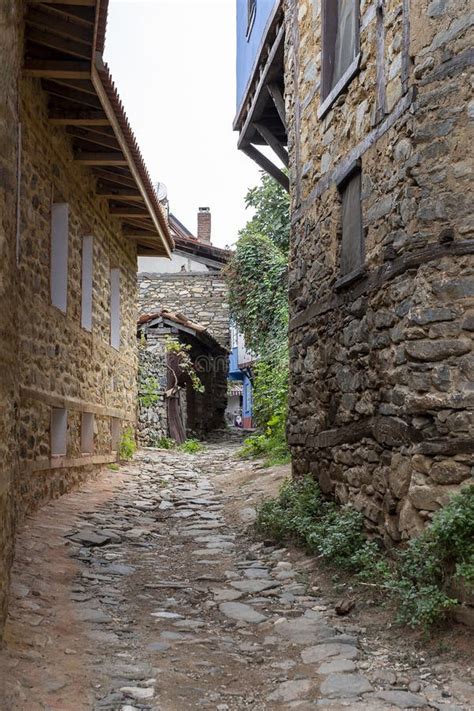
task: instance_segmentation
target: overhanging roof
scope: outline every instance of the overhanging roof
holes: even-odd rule
[[[182,252],[216,262],[222,265],[228,262],[232,251],[216,247],[209,243],[197,239],[174,215],[170,213],[169,218],[169,223],[173,238],[176,250]]]
[[[173,241],[169,230],[167,218],[158,200],[148,172],[107,66],[102,57],[105,40],[108,0],[28,0],[25,18],[25,50],[24,75],[40,79],[49,100],[49,120],[53,125],[64,126],[72,141],[75,161],[90,168],[97,178],[96,193],[109,201],[109,212],[122,221],[124,235],[137,242],[138,255],[171,256]]]
[[[181,313],[162,310],[161,311],[147,314],[140,316],[137,323],[139,332],[144,328],[153,328],[165,326],[169,326],[177,331],[191,336],[200,342],[213,352],[228,355],[228,350],[223,347],[208,331],[204,325],[189,320],[186,316]]]

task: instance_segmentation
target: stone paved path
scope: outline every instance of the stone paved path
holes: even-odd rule
[[[0,659],[5,675],[5,709],[78,711],[95,709],[183,711],[187,709],[333,709],[439,709],[447,711],[470,708],[468,683],[457,696],[425,668],[403,678],[377,666],[378,649],[367,649],[349,623],[330,615],[324,600],[318,598],[306,584],[304,566],[290,562],[285,549],[275,549],[253,541],[228,513],[233,507],[240,510],[242,520],[253,515],[238,491],[226,496],[220,491],[219,476],[233,466],[230,449],[215,445],[195,456],[145,449],[123,475],[110,471],[100,480],[51,504],[32,520],[21,536],[13,588],[14,598],[7,633],[8,649]]]

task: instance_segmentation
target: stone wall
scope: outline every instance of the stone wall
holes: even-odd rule
[[[0,640],[6,616],[10,570],[13,556],[15,513],[15,502],[14,489],[18,473],[18,457],[16,431],[16,416],[18,405],[18,318],[16,292],[17,280],[16,255],[17,154],[18,138],[18,78],[21,59],[21,8],[14,0],[0,3],[0,64],[2,68],[0,75],[0,522]]]
[[[360,0],[360,63],[354,78],[325,115],[318,120],[321,46],[320,2],[286,0],[286,88],[292,203],[292,244],[290,268],[290,310],[291,393],[288,430],[296,476],[312,471],[325,491],[344,503],[349,501],[365,514],[367,527],[390,543],[418,534],[430,517],[463,484],[472,480],[474,417],[472,406],[474,302],[473,246],[469,188],[468,126],[474,110],[468,102],[469,4],[463,0],[421,0],[378,3]],[[350,285],[336,286],[340,276],[342,209],[336,183],[357,159],[361,159],[362,186],[361,198],[366,267]]]
[[[140,273],[139,278],[139,310],[140,314],[155,312],[164,309],[171,311],[182,312],[189,320],[197,322],[205,326],[211,335],[223,346],[228,349],[230,344],[229,313],[227,288],[221,273],[181,273],[175,274],[153,273]]]
[[[19,379],[21,387],[19,422],[21,473],[19,489],[19,506],[22,512],[27,512],[49,498],[59,495],[91,473],[100,465],[115,460],[117,455],[112,451],[111,417],[119,418],[124,424],[136,422],[136,245],[122,236],[120,222],[109,214],[107,200],[96,197],[94,190],[95,180],[89,169],[74,163],[71,144],[64,130],[48,124],[46,98],[37,79],[23,79],[21,88],[22,151],[21,156],[21,198],[19,260],[19,302],[22,316],[16,326],[20,336]],[[50,277],[51,207],[56,200],[69,203],[68,289],[66,315],[50,303]],[[81,327],[81,265],[82,239],[84,235],[93,235],[93,296],[92,333]],[[67,453],[65,457],[52,457],[50,451],[50,420],[52,407],[65,407],[68,412]],[[120,268],[120,290],[121,342],[119,351],[110,345],[110,272],[111,268]],[[93,412],[95,417],[94,452],[90,455],[81,454],[80,441],[82,412]]]
[[[166,401],[164,394],[167,387],[167,377],[165,339],[149,331],[146,343],[139,346],[138,395],[139,400],[138,419],[138,441],[145,446],[156,446],[161,438],[168,437],[168,427]]]

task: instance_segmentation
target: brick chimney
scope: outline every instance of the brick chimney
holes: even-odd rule
[[[199,207],[197,219],[197,237],[199,241],[205,242],[209,244],[211,243],[211,213],[209,207]]]

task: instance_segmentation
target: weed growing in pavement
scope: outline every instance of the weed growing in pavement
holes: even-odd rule
[[[120,470],[120,466],[119,465],[115,463],[112,463],[108,465],[109,470],[114,471],[118,471]]]
[[[122,434],[120,442],[119,452],[119,456],[121,460],[131,460],[135,453],[136,449],[136,445],[134,433],[132,428],[127,428]]]
[[[176,441],[168,437],[162,437],[160,438],[159,438],[154,446],[161,449],[174,449],[176,446]]]
[[[179,445],[178,449],[183,452],[189,453],[191,454],[200,452],[203,448],[202,444],[196,439],[186,439],[181,445]]]
[[[362,514],[348,506],[340,506],[324,499],[318,486],[312,477],[307,477],[298,481],[285,481],[277,498],[265,500],[258,510],[256,526],[258,531],[279,541],[294,540],[332,565],[354,574],[359,581],[373,584],[387,591],[397,604],[399,621],[413,627],[419,626],[426,629],[443,618],[459,601],[452,589],[455,583],[461,583],[468,588],[474,588],[474,485],[466,487],[443,509],[437,512],[423,533],[389,558],[376,541],[368,540],[364,530]]]

